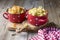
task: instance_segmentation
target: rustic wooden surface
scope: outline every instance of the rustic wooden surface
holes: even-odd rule
[[[4,19],[2,15],[3,15],[3,14],[6,10],[8,8],[14,5],[18,5],[26,8],[27,9],[29,9],[33,7],[43,6],[47,11],[48,9],[48,17],[50,22],[53,22],[59,25],[60,25],[60,0],[55,1],[57,0],[0,0],[0,40],[28,40],[32,37],[38,33],[31,33],[23,32],[19,34],[15,35],[17,36],[13,36],[11,35],[15,32],[11,32],[6,29],[6,26],[8,22],[6,19]]]

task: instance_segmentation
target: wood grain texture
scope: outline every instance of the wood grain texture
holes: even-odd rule
[[[31,0],[26,0],[23,5],[24,8],[28,9],[33,8],[33,1]]]
[[[15,36],[13,36],[11,35],[15,33],[16,32],[12,32],[8,31],[6,27],[8,26],[6,26],[9,21],[7,21],[7,20],[2,17],[4,16],[2,16],[4,12],[5,12],[7,8],[9,8],[14,5],[18,5],[26,8],[27,9],[29,9],[34,7],[43,6],[47,11],[48,9],[48,17],[50,22],[53,22],[59,25],[60,25],[60,0],[55,1],[57,0],[0,0],[0,27],[1,25],[0,30],[0,40],[28,40],[32,37],[36,35],[38,33],[30,33],[24,32],[20,33]]]
[[[50,21],[55,23],[58,24],[58,18],[55,8],[55,2],[52,0],[44,0],[44,5],[46,10],[48,10],[48,14],[49,20]]]
[[[3,18],[3,14],[6,11],[7,8],[9,8],[12,5],[12,3],[14,3],[13,0],[12,0],[12,2],[11,2],[11,0],[6,0],[4,1],[4,0],[1,1],[0,4],[2,4],[2,5],[0,5],[1,8],[1,12],[0,12],[0,26],[2,26],[0,27],[0,40],[6,40],[4,39],[7,33],[7,31],[6,31],[6,24],[7,24],[7,20]],[[10,2],[11,2],[11,3]]]
[[[55,0],[55,6],[54,8],[57,16],[57,20],[59,24],[57,25],[60,25],[60,7],[59,3],[60,5],[60,0],[56,0],[58,1]]]

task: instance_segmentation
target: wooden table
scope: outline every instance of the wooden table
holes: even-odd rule
[[[32,37],[38,33],[31,33],[23,32],[15,36],[13,36],[11,35],[15,32],[11,32],[6,29],[6,26],[8,22],[6,19],[4,19],[2,15],[3,15],[3,14],[6,10],[8,8],[14,5],[17,5],[25,7],[27,9],[29,9],[33,7],[43,6],[47,11],[48,9],[48,14],[49,18],[48,16],[50,22],[53,22],[59,25],[60,25],[60,0],[0,0],[0,40],[27,40],[31,38]]]

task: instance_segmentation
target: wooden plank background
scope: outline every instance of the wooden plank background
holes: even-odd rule
[[[31,33],[23,32],[15,36],[13,36],[11,35],[15,32],[11,32],[6,29],[6,26],[8,22],[7,20],[3,18],[3,14],[7,9],[8,8],[14,5],[18,5],[23,7],[27,9],[29,9],[34,7],[43,6],[47,11],[48,9],[48,17],[50,22],[53,22],[59,25],[60,25],[60,0],[55,1],[57,0],[0,0],[0,40],[28,40],[32,37],[38,33]]]

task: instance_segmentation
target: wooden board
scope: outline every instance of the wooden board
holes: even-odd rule
[[[60,3],[60,0],[55,1],[57,0],[1,0],[0,3],[0,27],[1,25],[0,30],[0,40],[28,40],[32,37],[38,33],[31,33],[23,32],[19,34],[15,35],[17,36],[12,36],[12,34],[16,33],[14,32],[9,31],[5,28],[8,26],[6,26],[9,21],[7,21],[7,20],[2,17],[4,16],[2,16],[4,12],[5,12],[7,8],[11,7],[13,5],[17,5],[25,7],[27,9],[29,9],[35,7],[42,6],[46,9],[48,10],[48,15],[50,23],[51,22],[53,22],[59,25],[60,25],[60,5],[59,7]]]

